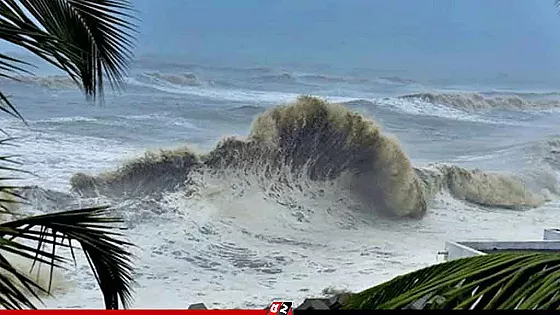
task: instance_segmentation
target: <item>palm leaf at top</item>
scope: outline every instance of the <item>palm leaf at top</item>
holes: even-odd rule
[[[129,0],[0,0],[0,39],[21,47],[67,73],[71,78],[85,93],[87,97],[95,99],[103,95],[105,79],[117,90],[122,87],[129,60],[132,55],[132,35],[135,31]],[[61,267],[66,260],[57,254],[57,248],[64,247],[69,248],[74,259],[73,241],[79,243],[94,272],[104,297],[106,309],[117,309],[121,303],[126,308],[130,302],[132,281],[130,260],[131,256],[127,250],[127,242],[120,240],[121,235],[112,231],[112,224],[120,221],[107,215],[108,208],[100,207],[35,216],[0,224],[0,296],[0,306],[10,309],[35,308],[29,297],[37,297],[35,290],[48,292],[51,288],[43,288],[12,265],[2,252],[13,254],[55,267]],[[5,184],[14,178],[10,173],[21,172],[19,165],[12,157],[2,154],[0,158],[0,214],[12,214],[11,204],[22,202],[15,186]],[[19,59],[0,53],[0,78],[15,79],[21,74],[30,74],[26,68],[29,64]],[[0,91],[0,110],[23,120],[7,95]],[[8,143],[0,139],[0,144],[3,148]]]
[[[112,88],[121,88],[129,60],[132,56],[133,36],[136,27],[132,24],[131,7],[128,0],[0,0],[0,39],[22,47],[68,73],[73,80],[81,87],[88,97],[95,99],[98,95],[103,95],[105,74]],[[12,72],[21,70],[21,61],[14,58],[10,60],[0,55],[0,76],[7,76]],[[13,113],[18,113],[12,106],[4,106]]]

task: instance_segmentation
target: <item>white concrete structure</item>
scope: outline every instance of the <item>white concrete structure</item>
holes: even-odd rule
[[[560,229],[545,229],[544,234],[543,241],[471,241],[450,241],[445,243],[445,250],[437,254],[442,255],[444,260],[450,260],[480,255],[484,255],[497,252],[512,251],[526,251],[549,252],[549,251],[560,252]]]
[[[560,240],[560,229],[545,229],[544,232],[544,240]]]

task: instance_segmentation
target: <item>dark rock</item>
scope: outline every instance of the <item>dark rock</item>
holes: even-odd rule
[[[314,299],[306,299],[301,305],[296,308],[298,310],[328,310],[330,309],[329,305],[331,304],[328,299],[322,299],[316,298]]]
[[[343,305],[347,302],[351,294],[349,293],[341,293],[335,295],[330,298],[317,298],[307,299],[299,306],[294,309],[307,310],[332,310],[341,309]]]
[[[190,310],[207,310],[206,306],[202,303],[195,303],[197,304],[192,304],[187,308]]]

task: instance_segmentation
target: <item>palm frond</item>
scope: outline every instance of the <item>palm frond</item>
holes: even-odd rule
[[[0,91],[0,111],[4,112],[16,118],[20,119],[25,122],[24,118],[23,117],[17,110],[6,95]],[[5,75],[1,75],[0,73],[0,76],[7,76]]]
[[[350,309],[512,309],[560,309],[560,253],[500,253],[499,254],[485,255],[455,260],[425,268],[399,277],[351,296],[343,308]]]
[[[106,74],[111,87],[119,89],[123,86],[124,75],[128,67],[128,61],[132,56],[133,38],[131,33],[135,33],[134,17],[130,14],[132,10],[128,0],[0,0],[0,38],[26,49],[69,74],[76,84],[83,89],[87,96],[94,99],[99,95],[103,95],[104,83],[103,75]],[[14,58],[10,60],[0,58],[6,63],[4,71],[13,72],[21,61]]]
[[[134,18],[128,13],[131,9],[128,0],[0,0],[0,39],[22,47],[51,64],[66,72],[85,93],[87,97],[95,99],[103,94],[105,74],[112,88],[121,88],[133,45],[131,33],[135,32],[135,27],[131,22]],[[126,250],[130,243],[120,239],[122,235],[113,231],[114,225],[122,220],[108,216],[108,207],[97,207],[30,217],[0,224],[0,250],[51,266],[50,283],[53,269],[60,267],[68,260],[57,254],[57,248],[68,248],[75,262],[73,242],[78,242],[92,269],[103,294],[106,309],[118,309],[120,304],[128,308],[132,295],[131,254]],[[39,298],[35,291],[50,292],[50,288],[44,289],[12,265],[0,251],[0,285],[0,306],[9,309],[36,308],[29,298]],[[17,191],[17,186],[3,184],[7,181],[18,179],[3,173],[24,172],[12,156],[0,155],[0,213],[13,214],[9,205],[22,202],[24,198]],[[17,75],[31,73],[24,68],[31,65],[19,59],[0,54],[0,78],[17,80]],[[24,120],[6,95],[0,91],[0,111]],[[8,140],[0,140],[0,146],[8,145]],[[28,244],[33,242],[37,247]]]
[[[14,185],[10,185],[7,183],[23,179],[20,177],[9,176],[9,174],[17,173],[24,174],[31,174],[21,168],[22,163],[14,159],[18,156],[10,155],[0,154],[0,215],[13,214],[12,206],[22,203],[26,203],[26,200],[17,191],[20,187]],[[15,138],[4,138],[0,140],[0,147],[15,146],[14,142]]]
[[[4,78],[18,81],[19,80],[16,75],[27,74],[31,74],[24,66],[30,67],[31,65],[24,61],[8,56],[4,54],[0,53],[0,78]],[[22,116],[13,105],[9,100],[8,96],[4,94],[0,90],[0,110],[14,117],[25,121]],[[2,31],[0,31],[0,39],[2,38],[1,35]]]
[[[68,261],[55,253],[58,248],[69,248],[75,260],[73,241],[79,243],[93,271],[103,295],[106,309],[118,309],[120,304],[127,309],[132,298],[132,285],[133,285],[131,260],[132,256],[126,249],[133,244],[120,239],[122,234],[114,231],[114,224],[122,222],[120,219],[108,216],[110,209],[106,207],[95,207],[91,208],[67,211],[25,218],[0,224],[0,235],[4,241],[0,246],[1,250],[9,251],[17,255],[50,265],[52,267],[60,267],[62,263]],[[17,301],[22,305],[29,306],[24,294],[10,294],[11,291],[4,292],[0,286],[0,295],[4,294],[12,300]],[[38,247],[26,246],[25,242],[35,243]],[[0,254],[0,268],[3,268],[2,259]],[[45,246],[51,247],[51,251],[44,250]],[[27,282],[20,281],[24,286]]]
[[[40,299],[36,292],[37,291],[48,293],[48,292],[31,279],[16,268],[5,258],[3,254],[0,254],[0,270],[2,270],[6,273],[0,273],[0,305],[5,309],[19,309],[28,308],[35,309],[34,305],[29,298],[29,295],[39,300]],[[8,245],[0,247],[9,249]],[[2,241],[2,245],[6,244]]]
[[[126,308],[131,301],[133,281],[131,271],[131,254],[126,250],[131,244],[121,239],[122,235],[115,231],[115,224],[122,222],[120,219],[109,216],[110,209],[106,207],[96,207],[29,217],[0,224],[0,306],[9,309],[35,308],[31,298],[41,301],[37,293],[50,293],[53,274],[53,268],[59,268],[71,261],[59,255],[58,249],[67,248],[75,262],[75,246],[77,242],[83,251],[101,289],[106,309],[118,309],[121,305]],[[45,288],[13,266],[3,253],[9,253],[37,263],[50,266],[49,286]],[[17,178],[0,176],[0,214],[15,214],[11,205],[25,203],[26,199],[18,192],[23,188],[16,185],[7,185],[6,182]],[[20,168],[21,164],[13,156],[0,154],[0,172],[9,174],[14,172],[27,173]],[[12,138],[0,139],[0,147],[15,145]]]

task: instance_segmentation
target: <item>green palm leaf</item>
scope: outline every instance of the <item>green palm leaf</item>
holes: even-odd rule
[[[135,27],[132,23],[131,8],[128,0],[0,0],[0,39],[21,47],[66,72],[85,93],[87,97],[95,99],[103,94],[105,77],[114,89],[121,89],[133,45],[131,34],[135,32]],[[0,301],[0,305],[7,309],[36,308],[29,298],[40,299],[36,292],[50,293],[51,286],[43,288],[11,264],[3,252],[12,254],[51,266],[50,279],[51,283],[53,268],[62,267],[68,260],[56,253],[59,248],[68,248],[75,261],[74,247],[77,243],[83,251],[94,273],[103,294],[106,309],[118,309],[120,304],[127,308],[131,298],[133,280],[131,275],[130,254],[127,250],[129,243],[121,240],[121,234],[112,231],[119,219],[108,216],[109,208],[97,207],[24,218],[0,224],[0,272]],[[14,214],[12,205],[25,201],[18,192],[18,186],[5,184],[19,178],[8,175],[14,172],[23,172],[13,156],[0,155],[0,214]],[[24,61],[0,53],[0,78],[16,80],[19,75],[31,73],[25,68],[31,66]],[[4,93],[0,92],[0,110],[19,119],[23,118]],[[11,139],[0,140],[0,147],[8,145]]]
[[[120,219],[108,216],[109,208],[105,207],[95,207],[30,217],[0,224],[0,235],[4,239],[0,244],[0,249],[27,258],[56,267],[61,267],[67,260],[56,254],[57,247],[69,248],[74,258],[74,246],[71,241],[76,241],[80,246],[91,266],[103,294],[106,309],[119,309],[119,300],[125,308],[130,304],[133,281],[131,271],[131,254],[125,249],[132,244],[119,239],[122,235],[114,231],[112,224],[121,222]],[[8,294],[12,291],[3,291],[0,282],[0,292],[11,299],[20,303],[17,308],[21,306],[32,307],[25,294]],[[22,285],[31,287],[32,283],[20,280]],[[0,254],[0,268],[9,271],[2,263],[2,257]],[[29,246],[25,242],[36,243],[36,247]],[[46,246],[51,248],[50,252],[42,248]],[[49,292],[50,288],[39,288]]]
[[[121,305],[126,308],[130,304],[133,284],[131,260],[132,256],[127,249],[132,245],[122,239],[122,235],[115,230],[123,220],[111,216],[109,207],[96,207],[83,209],[59,212],[36,216],[26,217],[0,224],[0,306],[9,309],[36,308],[30,299],[41,300],[36,292],[50,294],[54,268],[60,268],[70,261],[57,253],[60,248],[68,249],[74,261],[76,244],[81,248],[93,271],[103,295],[106,309],[118,309]],[[25,273],[14,267],[2,253],[10,253],[34,262],[50,266],[49,287],[42,287]],[[25,202],[24,198],[17,191],[22,189],[15,185],[8,185],[4,183],[15,178],[2,177],[0,181],[0,214],[15,214],[10,205]],[[0,170],[6,173],[21,172],[18,161],[11,156],[0,156]],[[0,140],[0,148],[13,144],[13,139]]]
[[[0,0],[0,39],[7,41],[22,47],[68,73],[73,80],[83,89],[87,96],[95,99],[97,95],[103,95],[104,83],[103,73],[113,88],[121,88],[125,71],[127,70],[128,62],[132,55],[133,39],[130,33],[135,33],[135,27],[132,23],[133,17],[128,13],[132,11],[128,0]],[[23,62],[15,58],[0,55],[0,72],[3,77],[20,70]],[[10,113],[19,116],[11,104],[1,97]]]
[[[500,254],[485,255],[455,260],[425,268],[399,277],[351,296],[344,306],[348,309],[504,309],[560,309],[560,253],[502,253]]]

